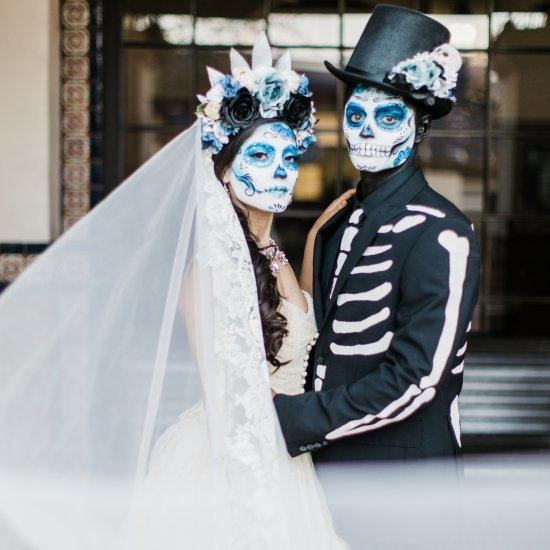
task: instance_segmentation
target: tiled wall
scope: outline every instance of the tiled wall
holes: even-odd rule
[[[61,64],[61,91],[62,123],[61,127],[62,151],[61,175],[62,183],[62,226],[65,231],[89,211],[91,192],[90,180],[91,168],[91,155],[100,156],[101,152],[96,150],[91,151],[90,131],[92,126],[96,129],[101,120],[101,95],[98,91],[99,73],[101,69],[101,7],[98,3],[85,0],[62,0],[60,8],[61,42],[60,46]],[[38,254],[47,248],[48,244],[12,243],[0,243],[0,291],[10,284]]]
[[[33,245],[19,244],[8,244],[0,244],[0,292],[21,273],[25,267],[31,263],[37,256],[41,252],[48,246],[40,244]]]
[[[89,2],[84,0],[71,0],[62,2],[61,11],[62,37],[62,93],[63,123],[62,127],[63,139],[63,172],[62,176],[63,192],[63,228],[67,229],[77,221],[89,210],[90,158],[90,117],[89,113],[90,97],[90,60],[89,56],[90,40],[89,26],[90,22],[90,9]]]

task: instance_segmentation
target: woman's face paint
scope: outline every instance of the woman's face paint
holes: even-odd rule
[[[298,159],[300,154],[296,144],[294,134],[288,125],[281,122],[268,122],[258,127],[254,132],[243,144],[232,162],[229,172],[229,183],[236,197],[240,202],[263,211],[272,212],[282,212],[287,208],[291,201],[298,174]]]
[[[415,113],[414,109],[406,105],[402,98],[373,87],[366,87],[358,85],[354,89],[345,107],[344,118],[344,133],[348,143],[348,150],[350,158],[355,167],[361,171],[376,172],[397,167],[405,162],[410,155],[414,146],[415,132]]]

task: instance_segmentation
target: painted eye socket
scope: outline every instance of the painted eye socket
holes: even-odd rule
[[[352,111],[347,113],[347,121],[350,126],[357,127],[361,125],[364,119],[364,115],[361,113],[356,111]]]
[[[400,128],[406,119],[408,110],[405,106],[398,104],[389,104],[391,105],[380,106],[375,113],[375,119],[378,126],[385,130],[396,130]]]
[[[380,119],[381,121],[382,122],[389,125],[393,124],[397,121],[396,117],[395,117],[391,115],[386,115]]]
[[[282,159],[285,166],[290,169],[297,170],[298,168],[298,160],[300,155],[298,149],[294,146],[288,146],[283,150],[282,155]]]
[[[345,113],[346,121],[349,126],[354,127],[359,127],[363,122],[366,116],[364,110],[359,104],[355,103],[350,103],[347,107]]]
[[[244,153],[244,157],[247,163],[253,165],[261,167],[269,166],[273,161],[275,154],[275,149],[269,144],[261,142],[257,142],[247,147]]]

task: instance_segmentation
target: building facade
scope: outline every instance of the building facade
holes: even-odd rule
[[[349,161],[341,127],[343,89],[324,68],[323,59],[344,66],[376,2],[361,0],[242,0],[230,3],[216,0],[61,0],[60,4],[44,1],[51,19],[49,41],[58,41],[49,62],[50,77],[57,81],[49,119],[50,182],[39,189],[47,195],[38,210],[49,230],[31,234],[10,232],[16,221],[0,223],[0,288],[4,288],[48,245],[106,196],[137,167],[195,119],[196,94],[208,89],[206,65],[228,72],[228,50],[232,45],[247,55],[259,31],[265,30],[277,56],[289,47],[295,70],[308,73],[318,112],[318,143],[302,160],[295,198],[290,208],[277,218],[274,230],[297,271],[306,233],[325,205],[357,181],[357,174]],[[542,369],[550,358],[550,186],[550,105],[546,91],[550,86],[550,3],[533,0],[405,0],[392,3],[420,10],[447,24],[464,61],[457,89],[457,104],[450,115],[434,123],[430,137],[420,148],[420,161],[430,184],[460,207],[473,221],[483,256],[482,285],[472,327],[474,361],[488,368],[471,384],[472,437],[484,433],[480,425],[489,426],[497,415],[506,426],[499,435],[518,435],[519,444],[546,446],[550,429],[550,381]],[[539,390],[507,394],[504,385],[493,407],[475,409],[489,384],[511,373],[502,367],[520,369],[516,389],[526,375]],[[6,206],[14,192],[7,181],[0,184],[1,212],[14,212]],[[496,378],[487,377],[491,367]],[[21,210],[18,225],[27,210]]]

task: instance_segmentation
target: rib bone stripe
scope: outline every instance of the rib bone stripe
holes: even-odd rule
[[[340,252],[337,259],[337,263],[331,288],[330,297],[332,295],[339,273],[347,257],[347,253],[351,250],[351,246],[353,239],[359,231],[360,222],[364,216],[363,210],[361,208],[357,208],[350,216],[346,230],[343,235],[340,247]]]

